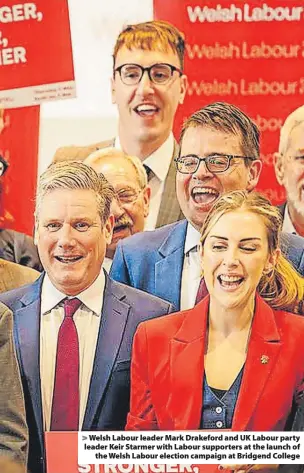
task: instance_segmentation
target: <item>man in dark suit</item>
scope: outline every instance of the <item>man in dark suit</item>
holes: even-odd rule
[[[253,190],[257,185],[262,166],[259,156],[259,131],[256,125],[240,110],[235,106],[223,103],[215,103],[206,106],[191,116],[184,124],[180,140],[181,148],[180,156],[177,160],[177,197],[186,220],[160,228],[153,232],[137,234],[120,242],[117,247],[111,270],[111,274],[114,279],[163,298],[174,304],[177,309],[187,309],[193,307],[201,292],[201,265],[197,249],[200,238],[200,228],[209,210],[217,198],[224,192],[240,189]],[[281,248],[286,257],[293,263],[297,270],[304,274],[304,239],[297,236],[288,234],[282,234]]]
[[[175,178],[176,172],[174,160],[178,153],[178,146],[173,137],[172,130],[175,113],[179,104],[183,102],[186,89],[186,77],[183,73],[185,44],[182,33],[172,25],[163,21],[150,21],[143,23],[127,26],[118,36],[114,49],[113,58],[112,101],[117,105],[119,115],[118,136],[113,140],[93,144],[86,147],[66,147],[58,149],[54,158],[55,162],[65,160],[83,160],[95,150],[111,146],[122,149],[126,154],[136,156],[141,159],[147,170],[151,192],[150,210],[145,229],[150,230],[160,226],[180,220],[183,216],[176,198],[175,185]]]
[[[172,310],[171,305],[155,297],[112,281],[101,268],[106,250],[106,246],[111,240],[114,219],[110,212],[110,205],[114,192],[112,186],[89,166],[75,162],[63,162],[52,165],[40,178],[36,202],[36,240],[39,253],[45,272],[35,283],[3,294],[0,298],[14,313],[17,350],[25,397],[26,410],[30,436],[29,469],[35,473],[44,472],[45,465],[43,432],[51,430],[120,430],[124,428],[129,406],[129,376],[131,347],[134,331],[140,321],[165,314]]]

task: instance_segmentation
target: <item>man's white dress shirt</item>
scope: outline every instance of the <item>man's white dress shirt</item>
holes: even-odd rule
[[[182,273],[180,306],[181,310],[185,310],[194,307],[197,293],[201,278],[202,270],[202,266],[198,249],[200,240],[200,232],[193,227],[189,222],[187,228],[184,249],[184,260]]]
[[[288,233],[297,234],[297,232],[290,218],[289,212],[288,209],[288,204],[286,204],[284,214],[283,222],[282,231]]]
[[[56,289],[46,274],[43,280],[41,298],[41,318],[40,341],[40,370],[44,431],[50,431],[54,381],[56,362],[57,342],[59,329],[64,317],[63,301],[67,296]],[[105,283],[105,276],[102,270],[99,275],[92,285],[84,291],[72,298],[76,297],[83,303],[76,312],[73,317],[77,330],[79,341],[79,353],[80,357],[79,370],[79,389],[80,399],[79,422],[79,429],[81,430],[85,413],[94,361],[95,353],[101,318],[101,312],[103,303]]]
[[[161,203],[166,178],[168,173],[174,150],[174,138],[172,132],[165,142],[155,151],[144,160],[143,164],[149,167],[153,172],[153,177],[149,180],[149,185],[151,189],[151,194],[149,214],[145,221],[145,230],[153,230],[155,229]],[[122,149],[118,135],[115,139],[115,148]]]

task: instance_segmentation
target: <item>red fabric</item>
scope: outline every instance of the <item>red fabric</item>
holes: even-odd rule
[[[209,305],[209,296],[192,309],[141,323],[134,337],[132,353],[131,374],[131,401],[126,430],[194,430],[199,429],[203,404],[202,393],[204,370],[204,356],[207,337],[207,320]],[[292,406],[292,400],[304,390],[304,318],[282,311],[275,311],[263,301],[260,296],[256,296],[256,304],[242,381],[233,419],[232,431],[283,431]]]
[[[195,306],[197,304],[205,297],[209,294],[206,286],[204,278],[201,278],[197,293],[195,302]]]
[[[58,333],[57,351],[55,377],[52,409],[51,430],[62,431],[71,431],[78,430],[79,416],[79,343],[77,331],[73,317],[76,311],[81,306],[81,301],[76,298],[64,300],[64,310],[65,316]]]

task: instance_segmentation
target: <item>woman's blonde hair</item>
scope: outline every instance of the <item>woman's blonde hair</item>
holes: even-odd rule
[[[282,225],[282,217],[278,208],[271,205],[270,201],[266,197],[256,192],[234,191],[223,195],[218,199],[209,212],[201,229],[201,242],[202,248],[211,229],[224,214],[237,210],[246,210],[262,217],[266,227],[267,233],[268,249],[271,255],[280,245],[280,236]],[[269,273],[263,273],[258,286],[258,292],[273,308],[278,309],[286,310],[298,313],[302,313],[302,308],[304,293],[304,279],[294,268],[284,256],[280,254],[274,267]]]

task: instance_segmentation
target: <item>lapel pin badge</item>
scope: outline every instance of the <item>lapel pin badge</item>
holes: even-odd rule
[[[263,364],[267,364],[269,360],[269,356],[265,355],[262,355],[260,359],[261,363]]]

